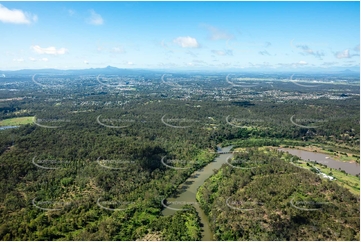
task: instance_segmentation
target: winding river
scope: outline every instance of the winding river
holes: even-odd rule
[[[166,207],[161,213],[166,216],[174,214],[177,211],[181,210],[181,207],[187,204],[194,205],[197,211],[203,225],[202,237],[202,241],[209,241],[213,240],[213,234],[209,226],[209,222],[207,217],[204,212],[200,207],[196,200],[196,196],[197,190],[205,181],[208,178],[213,174],[214,174],[213,170],[218,169],[225,163],[227,159],[231,154],[220,154],[215,160],[204,167],[200,170],[196,171],[182,184],[178,188],[175,195],[171,197],[167,198],[167,202]],[[222,148],[218,147],[218,151],[227,152],[231,150],[232,146]]]
[[[202,232],[202,241],[213,241],[213,234],[210,228],[208,219],[204,212],[200,207],[196,200],[196,194],[198,189],[205,181],[209,177],[214,174],[213,170],[218,169],[224,164],[226,163],[227,159],[231,154],[220,154],[215,160],[199,170],[194,172],[186,181],[179,186],[175,194],[167,199],[167,202],[163,204],[165,208],[162,212],[163,216],[173,215],[176,211],[183,210],[180,208],[187,204],[194,205],[203,225]],[[298,156],[304,160],[316,161],[329,167],[337,169],[340,168],[350,174],[355,175],[360,173],[360,165],[356,163],[342,162],[328,158],[325,154],[300,150],[295,149],[281,148],[280,150]],[[218,151],[223,152],[227,152],[231,150],[232,146],[228,146],[222,148],[218,147]]]
[[[345,162],[340,161],[329,158],[327,154],[324,154],[315,152],[305,151],[296,149],[284,148],[280,148],[282,149],[277,149],[279,150],[290,153],[290,154],[295,155],[306,161],[308,160],[311,161],[316,161],[321,164],[325,165],[330,168],[339,169],[339,168],[349,174],[354,175],[360,174],[360,164],[357,163]]]

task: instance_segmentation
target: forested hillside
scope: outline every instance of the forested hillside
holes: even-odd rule
[[[225,165],[202,186],[197,193],[197,197],[202,207],[209,217],[211,226],[215,233],[216,240],[279,240],[283,241],[316,240],[359,240],[360,236],[359,228],[360,224],[360,199],[345,189],[330,181],[324,180],[310,171],[297,167],[290,162],[290,156],[270,149],[260,150],[253,148],[249,148],[243,152],[237,155]]]
[[[199,170],[214,159],[217,144],[232,144],[237,147],[278,146],[282,145],[301,146],[312,144],[331,146],[336,151],[355,154],[355,162],[359,162],[359,100],[355,98],[340,100],[292,100],[280,103],[272,99],[235,101],[229,100],[218,101],[203,95],[188,99],[184,97],[184,90],[174,93],[173,88],[161,86],[149,90],[139,87],[135,95],[130,91],[122,92],[98,87],[86,78],[74,88],[55,89],[30,87],[26,98],[0,102],[0,120],[6,120],[17,117],[35,117],[33,122],[14,129],[0,130],[0,239],[5,240],[140,240],[148,236],[166,240],[200,240],[202,228],[199,216],[193,207],[170,216],[163,216],[161,201],[169,196],[195,171]],[[359,201],[344,189],[331,182],[327,182],[280,159],[281,155],[270,152],[266,154],[251,149],[247,159],[262,158],[261,169],[239,170],[225,166],[212,177],[199,192],[198,197],[209,217],[217,240],[260,240],[337,239],[352,240],[358,237],[357,221],[350,219],[351,214],[356,214]],[[332,202],[332,206],[321,208],[326,213],[301,211],[289,206],[289,200],[294,196],[299,199],[307,195],[307,199]],[[247,213],[232,209],[225,204],[227,197],[247,199],[264,205]],[[167,163],[182,169],[171,169],[162,163],[164,156]],[[301,125],[295,125],[290,121],[293,117]],[[325,224],[316,226],[319,221]]]

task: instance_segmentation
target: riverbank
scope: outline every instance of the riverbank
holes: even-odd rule
[[[335,178],[336,179],[331,182],[334,182],[343,187],[347,189],[352,193],[358,196],[360,196],[360,181],[359,177],[346,174],[336,169],[328,168],[324,165],[316,163],[312,163],[312,167],[308,166],[307,167],[307,162],[305,161],[300,160],[300,161],[294,164],[298,166],[305,169],[311,170],[312,168],[313,167],[318,168],[321,172],[331,176]]]
[[[355,153],[346,152],[336,151],[331,148],[327,150],[325,148],[314,145],[311,145],[307,146],[294,146],[291,148],[295,149],[312,152],[321,153],[326,155],[331,158],[335,159],[342,162],[346,162],[357,163],[359,164],[359,155],[353,154]],[[288,146],[281,146],[281,148],[288,148]]]
[[[298,147],[301,149],[296,149],[296,146],[294,149],[278,147],[268,146],[258,148],[264,150],[268,148],[276,150],[277,149],[284,149],[283,151],[289,150],[293,150],[292,155],[300,156],[301,160],[291,163],[299,167],[312,171],[312,167],[317,168],[323,173],[336,178],[336,179],[332,181],[343,187],[347,189],[352,193],[359,196],[360,194],[360,178],[355,175],[360,172],[360,167],[358,163],[347,163],[346,161],[334,160],[326,155],[328,154],[311,151],[310,152],[310,148],[304,150],[303,147]],[[313,155],[316,155],[318,157],[314,157],[317,162],[313,162],[311,161]],[[242,151],[247,148],[236,148],[235,151]],[[346,169],[349,173],[341,171],[338,167],[343,167],[342,169]],[[307,157],[303,156],[304,152],[309,152],[306,156]],[[328,166],[333,161],[333,167]],[[349,166],[347,169],[343,166]],[[311,166],[307,166],[308,162]],[[311,157],[307,156],[308,155],[311,155]],[[311,158],[310,160],[307,159]]]
[[[221,154],[213,160],[215,161],[208,164],[201,169],[194,172],[185,182],[178,186],[177,191],[171,196],[167,200],[167,205],[162,212],[164,216],[172,215],[179,211],[186,204],[193,204],[198,214],[203,225],[202,232],[202,241],[213,241],[213,234],[210,228],[208,218],[200,207],[196,199],[196,195],[199,187],[204,184],[207,179],[214,174],[214,170],[218,170],[221,166],[227,162],[227,158],[231,155],[229,154]],[[222,151],[227,152],[231,150],[232,146],[228,146],[222,148],[218,147],[218,151]]]
[[[348,162],[341,162],[343,161],[333,159],[322,153],[300,150],[301,149],[285,148],[278,148],[278,150],[285,152],[287,152],[295,156],[299,157],[303,160],[313,163],[317,162],[326,166],[329,168],[332,168],[343,171],[342,170],[351,175],[359,175],[360,173],[360,164],[353,162],[354,163]]]

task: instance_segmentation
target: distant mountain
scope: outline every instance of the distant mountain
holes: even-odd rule
[[[12,71],[0,71],[0,74],[3,74],[7,76],[10,75],[28,75],[41,74],[64,75],[88,75],[111,74],[120,74],[124,75],[141,74],[150,74],[154,73],[154,71],[142,69],[125,69],[109,66],[108,66],[104,68],[92,68],[86,69],[70,70],[48,69],[27,69]]]
[[[174,69],[129,69],[119,68],[111,66],[106,66],[108,67],[100,68],[79,69],[73,70],[45,69],[28,69],[12,71],[0,71],[0,78],[4,75],[8,76],[21,75],[32,75],[36,74],[51,75],[102,75],[106,74],[123,75],[151,75],[163,73],[175,73],[198,74],[205,73],[224,74],[226,75],[230,73],[255,74],[264,73],[268,74],[287,73],[291,75],[296,73],[303,74],[324,74],[345,75],[357,76],[360,72],[360,66],[351,66],[346,69],[343,67],[321,68],[313,67],[307,67],[290,69],[284,68],[242,68],[244,69],[237,68],[215,69],[188,69],[184,68]]]
[[[346,73],[354,73],[356,72],[349,69],[346,69],[339,72]]]

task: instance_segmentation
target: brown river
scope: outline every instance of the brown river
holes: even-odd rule
[[[343,170],[347,173],[353,175],[360,174],[360,164],[357,163],[345,162],[340,161],[329,158],[327,154],[317,153],[318,152],[305,151],[296,149],[284,148],[280,148],[282,149],[277,149],[279,150],[287,152],[293,155],[295,155],[306,161],[316,161],[321,164],[323,164],[330,168],[339,169]]]
[[[196,200],[196,196],[197,190],[205,181],[208,178],[214,173],[213,170],[221,167],[232,154],[221,154],[213,161],[200,170],[196,171],[182,184],[178,188],[176,194],[171,197],[167,198],[167,202],[162,203],[165,208],[162,212],[163,216],[171,215],[180,210],[184,205],[189,204],[194,205],[197,211],[203,225],[202,232],[202,241],[213,241],[213,234],[210,228],[208,219],[204,212],[200,207]],[[320,153],[305,151],[295,149],[281,148],[281,150],[297,156],[304,160],[316,161],[329,167],[337,169],[340,168],[350,174],[355,175],[360,173],[360,165],[356,163],[342,162],[327,157],[327,155]],[[233,146],[227,146],[229,147],[218,148],[218,151],[229,152]]]
[[[167,198],[167,203],[163,204],[167,206],[162,212],[163,215],[171,215],[173,214],[184,205],[189,204],[194,205],[197,211],[203,225],[202,237],[202,241],[209,241],[213,240],[213,234],[210,229],[209,224],[208,218],[200,207],[196,200],[196,196],[197,190],[205,181],[208,178],[213,174],[214,174],[213,169],[218,169],[224,164],[225,164],[228,157],[232,156],[232,154],[220,154],[215,160],[204,167],[200,170],[194,172],[184,183],[179,186],[177,191],[175,195],[171,197]],[[218,147],[218,151],[228,152],[233,147],[231,146],[221,148]]]

